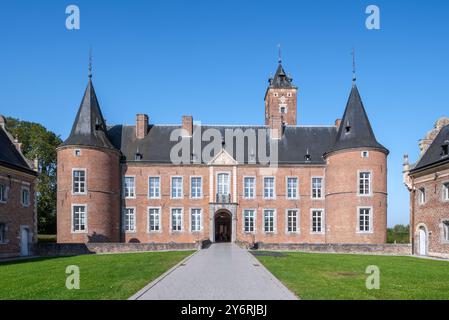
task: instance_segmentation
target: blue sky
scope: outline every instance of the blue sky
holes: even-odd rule
[[[408,222],[409,209],[408,194],[402,183],[402,155],[408,152],[413,162],[419,157],[417,143],[442,115],[448,116],[449,62],[448,22],[449,3],[445,1],[348,1],[98,1],[16,1],[0,2],[0,114],[41,123],[64,138],[68,135],[87,82],[87,65],[89,46],[94,46],[94,82],[103,112],[109,124],[133,124],[137,113],[148,113],[152,123],[180,123],[182,114],[190,114],[204,123],[225,124],[262,124],[264,115],[264,95],[269,74],[275,72],[277,61],[277,43],[282,44],[284,66],[300,90],[298,123],[306,125],[333,124],[335,119],[341,117],[351,88],[351,48],[356,47],[358,86],[378,140],[390,149],[389,166],[389,225]],[[72,3],[78,5],[81,11],[81,30],[69,31],[65,28],[65,8]],[[379,5],[381,12],[381,30],[366,30],[365,25],[365,8],[371,4]]]

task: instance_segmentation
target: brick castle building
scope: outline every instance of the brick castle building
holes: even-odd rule
[[[37,173],[33,170],[33,166],[23,155],[21,151],[21,145],[18,140],[12,137],[10,133],[6,130],[6,118],[0,115],[0,258],[6,258],[20,256],[27,256],[32,254],[32,244],[37,241],[37,211],[35,193],[35,186]]]
[[[387,213],[387,149],[377,142],[354,81],[343,118],[328,126],[297,126],[297,100],[298,90],[279,62],[275,76],[271,78],[265,96],[265,125],[245,126],[200,125],[190,116],[184,116],[180,125],[158,125],[150,123],[148,115],[138,114],[135,126],[116,125],[107,127],[93,87],[91,75],[70,135],[58,149],[58,164],[57,231],[59,243],[114,242],[157,243],[193,243],[201,240],[275,243],[335,243],[380,244],[386,242]],[[181,148],[184,153],[182,161],[175,160]],[[267,162],[261,155],[269,155]],[[173,139],[176,130],[181,133]]]
[[[446,258],[449,258],[449,118],[441,118],[436,123],[433,129],[421,140],[419,145],[421,153],[418,161],[414,164],[410,164],[408,156],[404,156],[404,181],[410,193],[410,201],[411,241],[413,249],[413,254]]]

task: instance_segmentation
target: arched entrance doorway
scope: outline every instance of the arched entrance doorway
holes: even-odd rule
[[[420,226],[418,230],[418,254],[422,256],[426,256],[427,254],[427,241],[428,243],[427,235],[427,231],[425,227],[424,226]]]
[[[215,214],[214,222],[215,226],[215,239],[214,237],[215,242],[231,242],[232,240],[232,214],[228,211],[222,210],[224,211],[220,211]]]

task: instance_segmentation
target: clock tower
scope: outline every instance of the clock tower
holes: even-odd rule
[[[265,125],[270,125],[276,119],[280,119],[284,125],[290,125],[294,126],[297,125],[297,94],[298,88],[292,84],[293,79],[286,74],[283,68],[281,59],[279,59],[278,67],[274,77],[269,79],[269,85],[266,92],[265,99]]]

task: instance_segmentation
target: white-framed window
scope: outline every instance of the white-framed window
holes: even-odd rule
[[[197,208],[193,208],[195,209],[191,209],[190,223],[191,227],[191,232],[200,232],[202,229],[202,210]]]
[[[445,242],[449,242],[449,220],[445,221],[443,221],[443,239]]]
[[[267,233],[274,233],[275,231],[276,218],[275,215],[275,210],[271,209],[265,209],[264,212],[264,232]]]
[[[181,177],[172,177],[171,180],[171,198],[175,199],[179,199],[183,198],[183,178]]]
[[[230,193],[230,175],[227,173],[221,173],[217,174],[217,193],[220,195],[229,195]]]
[[[85,205],[73,205],[72,208],[72,231],[75,233],[82,233],[87,232],[87,206]]]
[[[75,149],[74,153],[76,157],[80,157],[81,155],[81,150],[79,149]]]
[[[420,188],[419,187],[418,194],[419,200],[419,204],[425,204],[426,200],[426,191],[424,187]]]
[[[372,232],[372,209],[363,207],[364,208],[358,208],[358,232],[361,233],[368,233]]]
[[[297,199],[299,198],[298,193],[298,178],[296,177],[288,177],[286,182],[287,194],[287,198],[290,199]]]
[[[86,170],[84,169],[74,169],[72,178],[73,184],[72,182],[73,190],[73,194],[85,194],[86,192]]]
[[[254,233],[255,231],[255,221],[256,217],[255,210],[253,209],[245,209],[243,212],[244,228],[244,232],[247,233]]]
[[[194,199],[200,199],[203,197],[202,190],[202,177],[191,177],[191,198]]]
[[[6,243],[6,227],[5,223],[0,223],[0,243]]]
[[[135,208],[125,208],[123,212],[123,227],[125,232],[135,232],[136,230],[136,219]]]
[[[125,176],[124,179],[124,197],[127,198],[134,198],[136,197],[135,188],[135,177],[131,176]]]
[[[267,199],[274,199],[275,197],[275,178],[273,177],[264,177],[264,198]]]
[[[359,195],[370,195],[371,193],[371,172],[359,172]]]
[[[149,207],[148,210],[148,232],[160,232],[161,230],[161,208],[153,207]]]
[[[361,157],[364,158],[369,158],[369,151],[362,151],[361,153]]]
[[[151,199],[160,199],[161,195],[160,189],[161,187],[160,181],[160,177],[152,176],[150,176],[148,182],[149,180],[149,192],[148,197]]]
[[[445,182],[447,183],[443,183],[443,201],[449,201],[449,182]]]
[[[255,198],[256,190],[256,178],[254,177],[244,177],[244,198],[247,199],[253,199]]]
[[[312,209],[311,212],[311,233],[316,234],[323,234],[325,229],[324,228],[324,210],[322,209]]]
[[[313,177],[312,180],[312,198],[315,199],[322,199],[323,197],[323,178],[319,177]]]
[[[22,206],[27,207],[30,205],[30,191],[29,187],[22,187],[21,190],[21,202]]]
[[[0,184],[0,203],[6,203],[7,201],[7,189],[6,185],[2,184]]]
[[[181,208],[172,208],[171,211],[171,231],[174,232],[181,232],[183,229],[183,209]]]
[[[299,210],[297,209],[287,209],[286,214],[286,232],[289,233],[299,233]]]

